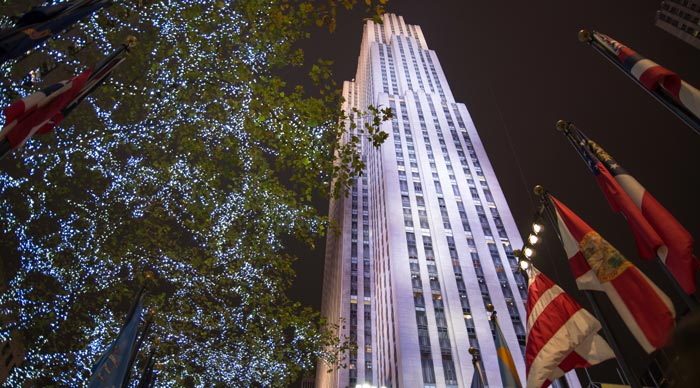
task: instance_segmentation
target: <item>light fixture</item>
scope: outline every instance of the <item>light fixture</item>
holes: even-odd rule
[[[540,233],[543,229],[544,228],[542,224],[538,222],[534,222],[536,223],[533,223],[532,228],[533,232],[536,234]]]
[[[524,270],[528,270],[530,266],[530,262],[527,260],[520,260],[519,264],[521,269]]]
[[[530,243],[530,244],[534,245],[539,241],[539,237],[535,234],[530,234],[528,238],[528,240]]]
[[[525,257],[529,259],[534,255],[534,250],[533,248],[529,246],[525,246],[522,251]]]

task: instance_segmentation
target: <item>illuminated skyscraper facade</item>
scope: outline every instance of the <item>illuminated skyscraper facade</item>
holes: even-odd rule
[[[655,25],[700,50],[700,1],[695,0],[669,0],[661,2],[660,10],[657,11]]]
[[[362,384],[395,388],[470,387],[473,374],[472,356],[468,352],[470,346],[480,349],[488,387],[502,387],[492,329],[486,306],[493,303],[521,378],[525,377],[524,359],[526,283],[516,271],[517,262],[512,247],[520,247],[522,242],[490,163],[465,105],[455,102],[435,52],[429,49],[420,27],[406,24],[400,16],[385,13],[382,24],[366,21],[355,80],[343,83],[344,108],[361,129],[364,118],[352,114],[353,107],[364,111],[368,105],[391,108],[395,117],[381,126],[390,136],[381,147],[376,148],[363,141],[361,153],[367,169],[356,179],[349,196],[330,202],[330,217],[339,228],[339,233],[330,232],[327,241],[321,313],[332,322],[340,324],[340,334],[357,343],[357,351],[348,357],[348,369],[339,369],[329,373],[322,363],[317,370],[316,387],[352,387]]]

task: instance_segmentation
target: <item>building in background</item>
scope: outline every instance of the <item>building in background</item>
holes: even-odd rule
[[[512,249],[523,245],[496,177],[465,105],[455,102],[435,52],[429,49],[420,27],[406,24],[401,16],[385,13],[382,24],[365,22],[356,78],[343,84],[344,108],[360,129],[368,118],[352,110],[366,111],[367,106],[391,107],[394,119],[381,126],[390,136],[381,147],[375,148],[363,139],[361,153],[367,169],[355,180],[349,196],[331,201],[329,214],[340,233],[330,232],[327,240],[321,313],[339,326],[340,334],[357,343],[357,352],[348,355],[348,368],[327,372],[328,367],[320,362],[315,385],[320,388],[365,385],[392,388],[470,387],[473,371],[470,346],[480,349],[487,385],[493,388],[502,386],[494,340],[494,332],[486,306],[494,304],[507,343],[513,355],[520,376],[524,381],[525,312],[526,282],[516,271],[517,261]],[[573,387],[580,387],[575,377],[568,383]],[[356,131],[345,136],[362,135]]]
[[[659,11],[657,11],[655,25],[700,50],[700,1],[686,0],[668,0],[661,2],[661,6]]]

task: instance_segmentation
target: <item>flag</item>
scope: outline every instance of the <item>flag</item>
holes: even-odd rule
[[[0,141],[4,143],[7,152],[20,148],[34,135],[50,132],[57,125],[85,98],[97,87],[106,80],[114,69],[126,59],[119,55],[129,48],[125,44],[96,65],[95,70],[89,69],[81,74],[67,81],[59,82],[14,103],[4,109],[5,125],[0,132]],[[1,159],[5,154],[0,154]]]
[[[588,144],[588,138],[570,122],[567,126],[567,137],[583,159],[595,177],[598,184],[614,212],[623,212],[632,230],[640,257],[644,259],[652,259],[666,251],[663,240],[650,224],[639,209],[625,191],[610,173],[602,161],[593,153]]]
[[[69,80],[56,83],[12,104],[4,109],[5,125],[0,132],[0,140],[7,140],[12,150],[22,147],[27,140],[36,134],[47,133],[63,120],[64,116],[62,110],[78,96],[91,75],[92,71],[89,69],[81,74]]]
[[[13,27],[0,31],[0,63],[19,56],[38,45],[49,38],[62,32],[75,23],[83,19],[98,10],[111,4],[112,0],[74,0],[55,5],[36,7],[21,17]]]
[[[521,382],[519,377],[511,354],[508,348],[499,325],[496,314],[492,314],[492,320],[496,331],[495,338],[495,344],[497,352],[499,368],[503,384],[503,388],[522,388]]]
[[[640,83],[645,88],[650,91],[661,89],[667,93],[682,107],[693,115],[696,119],[700,117],[700,91],[683,81],[679,75],[661,66],[650,60],[643,57],[636,52],[617,41],[603,34],[594,31],[591,38],[619,61],[620,65]]]
[[[614,357],[614,353],[605,340],[596,333],[602,328],[600,322],[581,306],[562,289],[531,265],[529,281],[527,308],[527,331],[526,354],[527,388],[542,388],[546,387],[572,369],[591,366]]]
[[[579,289],[605,292],[626,325],[635,338],[646,352],[650,353],[666,344],[674,327],[675,311],[670,299],[633,264],[567,207],[550,195],[551,200],[556,212],[558,227],[564,248],[569,258],[569,262]]]
[[[474,366],[474,372],[470,388],[484,388],[485,386],[483,379],[483,375],[479,361],[475,361],[473,362]]]
[[[127,318],[126,323],[122,328],[116,340],[111,344],[93,367],[92,374],[88,383],[88,388],[108,388],[121,387],[129,372],[129,360],[133,349],[136,345],[136,341],[143,308],[142,303],[143,290],[139,293],[136,304],[132,308]]]
[[[621,187],[625,194],[639,211],[643,217],[659,236],[664,244],[658,250],[657,255],[666,266],[679,284],[687,294],[694,294],[696,290],[695,274],[700,263],[693,254],[694,241],[691,235],[666,208],[661,205],[639,182],[622,168],[619,163],[608,154],[595,142],[588,140],[588,145]],[[628,216],[627,220],[631,224],[640,222],[637,218]]]

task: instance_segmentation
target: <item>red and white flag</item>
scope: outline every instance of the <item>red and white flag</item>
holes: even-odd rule
[[[670,95],[682,106],[694,115],[695,117],[700,118],[700,91],[682,80],[679,75],[642,56],[635,51],[608,36],[598,32],[593,32],[593,39],[615,56],[626,70],[648,90],[654,90],[662,88]]]
[[[78,96],[93,71],[89,69],[70,80],[52,85],[23,99],[17,101],[4,109],[5,124],[0,133],[0,140],[7,139],[10,144],[10,148],[14,150],[23,146],[26,141],[36,134],[47,133],[63,120],[64,116],[62,110]]]
[[[675,311],[672,303],[666,294],[662,291],[616,249],[569,209],[555,198],[549,195],[556,211],[558,227],[565,250],[579,289],[592,290],[605,292],[624,322],[635,338],[646,352],[650,353],[667,344],[675,323]]]
[[[623,200],[630,202],[640,215],[641,219],[630,215],[634,211],[624,211],[628,222],[634,230],[646,223],[652,227],[655,233],[662,240],[663,245],[659,246],[656,253],[686,293],[692,294],[696,291],[695,276],[700,263],[693,254],[694,241],[691,235],[670,212],[653,197],[646,189],[600,146],[591,140],[587,140],[587,145],[613,177],[623,191],[616,199],[605,193],[613,209]],[[643,253],[640,248],[640,254],[645,258]]]
[[[527,388],[543,388],[548,386],[556,379],[573,369],[595,365],[608,359],[614,358],[614,353],[605,340],[596,333],[602,328],[600,322],[581,306],[561,288],[535,268],[531,267],[529,281],[527,308],[527,333],[526,354]]]

